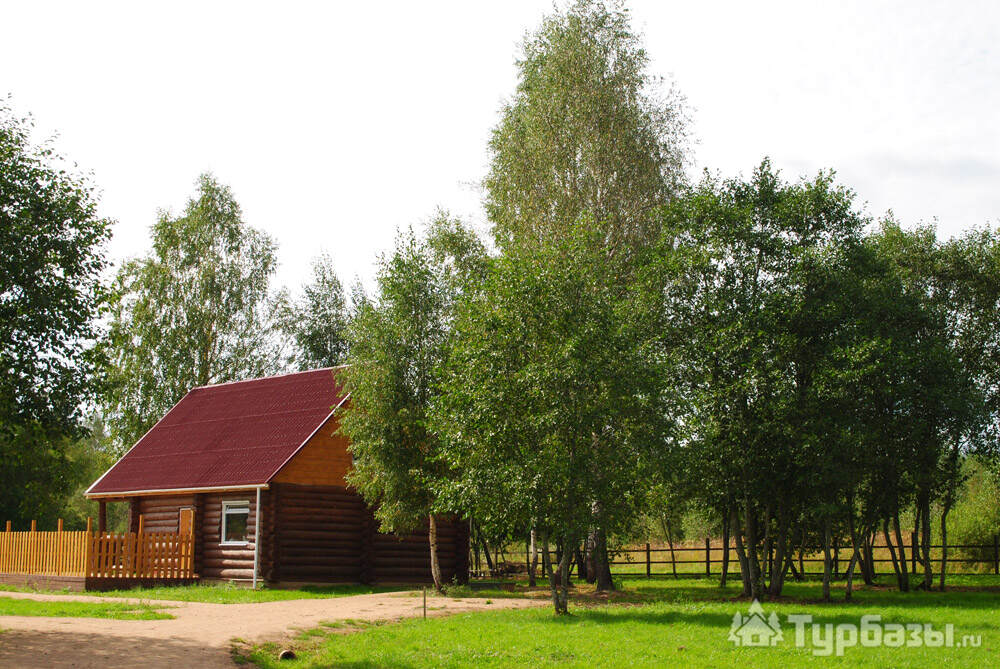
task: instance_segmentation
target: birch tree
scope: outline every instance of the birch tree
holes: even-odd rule
[[[359,304],[357,313],[347,329],[348,366],[339,377],[351,399],[340,428],[350,440],[354,466],[348,480],[374,509],[383,531],[400,533],[415,530],[426,520],[429,532],[430,565],[435,587],[441,591],[443,584],[438,558],[436,536],[438,514],[454,510],[439,502],[436,491],[447,470],[439,460],[441,446],[438,433],[429,427],[427,415],[429,405],[439,393],[436,376],[448,349],[453,306],[461,292],[473,289],[486,265],[485,250],[473,233],[442,212],[431,224],[426,239],[418,239],[412,229],[398,237],[392,254],[381,259],[376,277],[377,294]]]
[[[107,354],[105,406],[109,428],[119,448],[127,448],[192,387],[266,375],[279,370],[279,351],[275,338],[270,282],[276,268],[275,243],[268,235],[247,225],[231,190],[207,173],[198,178],[197,191],[177,217],[163,210],[151,230],[152,248],[148,255],[127,261],[118,273],[114,286]]]
[[[466,510],[481,522],[500,527],[536,528],[556,614],[567,613],[569,559],[594,522],[594,507],[601,509],[600,523],[611,531],[631,522],[643,504],[648,485],[645,473],[651,460],[669,444],[662,360],[658,346],[662,312],[659,263],[648,263],[628,290],[620,291],[613,280],[616,271],[605,255],[602,236],[585,224],[568,228],[567,235],[510,251],[497,259],[482,289],[463,302],[456,316],[456,336],[437,397],[431,411],[432,425],[443,437],[442,459],[452,471],[443,493],[452,506]],[[555,544],[560,561],[553,565],[546,547]]]

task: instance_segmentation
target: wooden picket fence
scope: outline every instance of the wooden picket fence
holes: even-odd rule
[[[6,532],[0,533],[0,574],[23,574],[96,578],[121,578],[194,579],[194,537],[190,534],[159,532],[145,532],[118,534],[83,531],[63,531],[61,520],[57,531],[38,532],[33,521],[31,531],[12,532],[8,521]]]

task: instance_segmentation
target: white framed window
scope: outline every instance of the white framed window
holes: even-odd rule
[[[242,546],[248,544],[249,501],[223,501],[222,507],[221,545],[238,545]]]

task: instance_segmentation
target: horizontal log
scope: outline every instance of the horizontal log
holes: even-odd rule
[[[211,512],[207,512],[202,514],[203,521],[208,522],[213,521],[217,522],[221,520],[222,516],[221,511],[215,511]],[[252,521],[256,519],[256,514],[252,509],[248,516],[249,520]]]
[[[376,557],[375,562],[376,568],[421,568],[425,567],[430,570],[430,560],[428,556],[425,560],[414,560],[407,558],[403,558],[388,556],[380,556]],[[443,566],[454,566],[454,560],[439,559],[439,564]]]
[[[281,497],[301,495],[311,495],[330,494],[347,496],[361,498],[355,490],[342,486],[322,485],[309,485],[281,483],[276,487]]]
[[[362,497],[356,493],[340,487],[332,486],[282,486],[279,491],[279,495],[282,499],[289,498],[308,497],[333,496],[354,499],[362,499]]]
[[[252,579],[253,573],[252,567],[248,569],[236,569],[226,568],[220,569],[214,568],[204,569],[200,575],[204,578],[242,579]]]
[[[321,544],[311,543],[281,543],[282,552],[289,554],[304,555],[324,555],[328,554],[357,556],[363,552],[358,544],[340,543]]]
[[[281,557],[281,564],[282,568],[300,566],[330,567],[361,568],[360,556],[327,556],[323,557],[309,556],[290,556],[286,555]]]
[[[227,568],[231,568],[248,569],[252,570],[253,564],[253,560],[233,560],[211,559],[205,559],[202,563],[206,569]]]
[[[278,511],[277,515],[280,517],[293,518],[300,517],[343,518],[349,518],[357,521],[366,520],[368,517],[363,508],[341,507],[343,508],[329,507],[294,506],[283,505]]]
[[[375,539],[376,543],[390,545],[418,545],[429,546],[429,539],[427,535],[405,535],[401,536],[397,535],[376,534]],[[439,535],[437,539],[437,544],[451,544],[456,541],[456,537],[445,536],[443,537]]]
[[[145,510],[157,510],[176,509],[194,506],[194,501],[190,499],[173,499],[151,498],[140,501],[140,509]]]
[[[305,522],[287,523],[284,522],[276,524],[282,534],[291,534],[303,532],[331,532],[360,537],[363,531],[363,526],[336,522]]]
[[[361,505],[347,504],[316,500],[300,504],[283,501],[276,509],[278,515],[295,515],[312,514],[327,517],[339,516],[360,518],[367,517],[368,513],[365,507]]]
[[[338,541],[353,542],[359,543],[361,538],[361,534],[357,532],[318,529],[316,530],[287,530],[281,527],[280,532],[280,537],[282,541],[291,539],[298,540],[303,543],[310,541],[326,541],[333,543]]]
[[[281,573],[283,578],[287,578],[291,576],[310,576],[320,578],[324,577],[329,578],[347,578],[353,580],[357,580],[361,572],[360,568],[344,568],[340,567],[334,568],[310,566],[289,566],[287,567],[281,566]]]
[[[253,553],[253,547],[248,549],[220,550],[217,548],[204,548],[202,554],[205,558],[212,559],[252,559]]]

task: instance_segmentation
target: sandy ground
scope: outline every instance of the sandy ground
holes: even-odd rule
[[[234,666],[230,656],[231,640],[235,638],[247,641],[279,640],[299,630],[317,626],[320,622],[353,619],[370,621],[393,620],[422,615],[422,599],[412,593],[383,593],[334,598],[297,600],[248,604],[218,604],[151,601],[147,603],[170,608],[166,612],[176,617],[172,620],[132,621],[86,618],[0,617],[0,667],[64,667],[87,668],[164,667],[183,669],[188,667],[229,668]],[[519,599],[498,599],[489,604],[483,599],[454,599],[443,597],[428,597],[428,617],[476,610],[538,606],[545,602]],[[81,596],[2,592],[2,596],[47,600],[100,601],[141,601]]]

